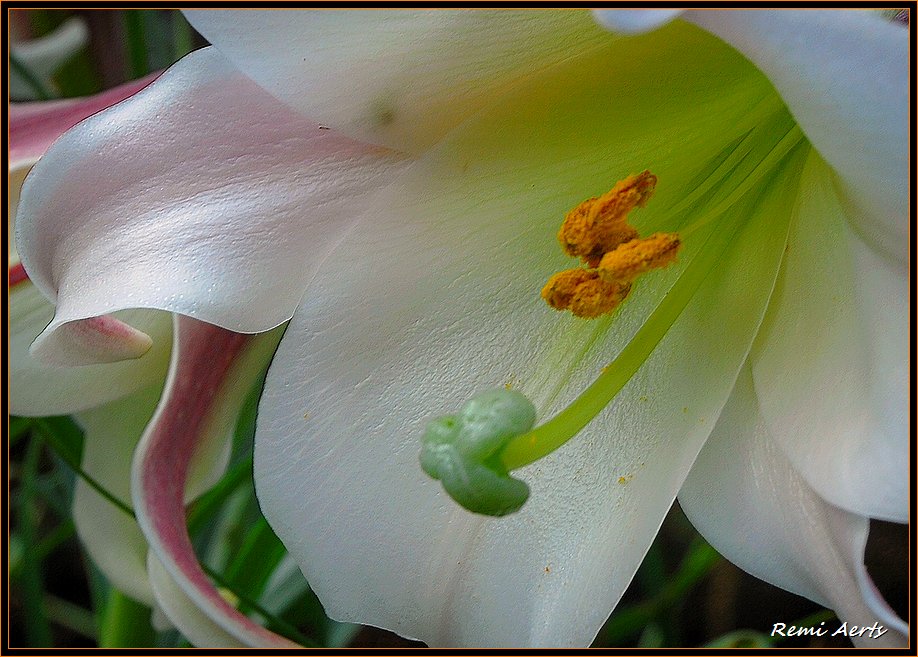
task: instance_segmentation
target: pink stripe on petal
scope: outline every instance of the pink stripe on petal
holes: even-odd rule
[[[57,332],[37,337],[30,350],[31,355],[44,364],[65,367],[115,362],[139,358],[149,351],[152,345],[152,339],[148,335],[109,315],[104,315],[70,322],[61,326]]]
[[[133,492],[137,518],[150,543],[150,547],[184,592],[212,621],[247,645],[278,648],[297,647],[293,643],[267,630],[233,608],[216,590],[200,567],[187,532],[184,501],[190,462],[208,438],[208,424],[220,403],[222,394],[231,386],[240,385],[233,368],[259,336],[239,334],[186,317],[176,317],[176,347],[166,393],[135,454]]]
[[[41,102],[19,103],[11,103],[9,107],[9,161],[13,163],[25,160],[34,160],[41,156],[59,136],[84,119],[131,96],[148,85],[159,76],[161,72],[157,72],[141,79],[129,82],[90,97]]]
[[[16,264],[8,268],[8,287],[12,288],[14,286],[22,282],[29,280],[22,263],[16,263]]]

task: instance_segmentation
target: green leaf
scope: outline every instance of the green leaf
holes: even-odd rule
[[[180,12],[176,12],[174,15],[173,27],[174,25],[174,59],[177,60],[183,57],[194,49],[194,40],[193,31],[190,25]]]
[[[123,12],[123,17],[126,36],[125,44],[129,68],[127,72],[128,79],[136,79],[142,77],[151,71],[147,56],[147,48],[143,22],[142,12],[135,10],[128,10]]]
[[[9,416],[8,427],[9,446],[12,447],[21,439],[28,435],[28,433],[31,427],[31,422],[30,418],[19,417],[15,416]]]
[[[35,550],[30,549],[38,540],[39,510],[36,503],[35,484],[42,451],[42,440],[33,437],[28,444],[22,467],[21,495],[17,503],[19,534],[22,542],[26,548],[22,554],[20,575],[18,585],[22,606],[22,613],[27,644],[31,647],[53,647],[53,639],[44,604],[44,586],[42,570],[42,560]]]
[[[618,646],[639,633],[651,622],[665,620],[689,593],[710,571],[722,558],[713,548],[698,536],[689,547],[677,570],[669,579],[667,584],[657,595],[636,604],[618,607],[599,633],[594,646]]]
[[[60,457],[69,464],[79,464],[82,457],[83,433],[80,427],[68,416],[55,416],[53,417],[35,418],[31,420],[32,426],[40,431],[43,437]]]
[[[262,516],[249,532],[235,557],[224,572],[224,576],[233,587],[233,591],[242,591],[250,597],[258,599],[268,580],[286,553],[286,549]]]
[[[230,496],[251,480],[252,466],[252,459],[250,455],[248,458],[235,463],[219,481],[215,486],[191,504],[188,514],[188,527],[190,533],[195,534],[202,530],[207,521],[211,520],[216,513],[225,503]]]
[[[129,598],[113,587],[109,592],[107,600],[101,618],[98,648],[130,648],[149,647],[153,645],[155,640],[155,633],[150,623],[151,615],[151,609]]]
[[[35,74],[13,53],[9,52],[9,60],[10,70],[16,72],[28,85],[32,90],[36,98],[41,101],[47,101],[54,98],[55,94],[49,90]]]
[[[134,517],[133,509],[103,486],[94,478],[83,470],[80,464],[82,456],[83,433],[72,419],[65,417],[49,417],[33,419],[33,428],[45,439],[55,452],[72,470],[97,492],[118,508],[128,515]]]

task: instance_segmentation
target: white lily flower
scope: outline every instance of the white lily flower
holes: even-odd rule
[[[830,606],[846,621],[892,628],[872,645],[903,643],[907,629],[874,591],[862,563],[869,518],[907,521],[906,371],[907,31],[866,12],[810,11],[698,12],[641,36],[613,36],[579,12],[200,12],[188,18],[215,46],[189,55],[140,95],[71,129],[35,167],[24,188],[17,227],[23,261],[36,287],[57,304],[55,317],[33,346],[34,356],[65,365],[140,355],[149,346],[138,331],[102,331],[95,317],[127,308],[158,308],[250,334],[290,321],[269,373],[259,411],[254,472],[263,511],[333,618],[379,625],[435,645],[588,645],[628,584],[677,493],[698,529],[728,557],[756,575]],[[180,327],[170,381],[134,460],[133,502],[152,549],[154,586],[172,620],[198,643],[281,645],[219,599],[194,561],[181,520],[185,465],[233,403],[233,372],[244,370],[255,338],[203,340]],[[660,179],[654,199],[633,220],[640,233],[679,232],[682,244],[676,265],[641,278],[615,316],[586,320],[554,313],[537,296],[547,277],[568,265],[554,237],[565,210],[646,168]],[[472,394],[504,384],[530,398],[544,427],[534,449],[517,439],[500,456],[532,491],[521,511],[503,518],[486,518],[463,510],[417,464],[419,440],[430,417],[456,411]],[[637,33],[674,16],[610,13],[599,19]]]

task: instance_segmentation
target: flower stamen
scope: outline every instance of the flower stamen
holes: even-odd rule
[[[608,282],[602,277],[600,271],[579,268],[559,272],[553,275],[543,289],[542,296],[551,307],[560,310],[570,309],[577,317],[592,318],[612,312],[624,299],[630,291],[630,284],[621,284],[614,281]]]
[[[555,416],[535,427],[536,408],[516,391],[505,389],[486,391],[473,398],[457,415],[440,417],[429,424],[422,442],[421,466],[431,476],[442,481],[445,490],[460,504],[475,513],[496,516],[512,513],[521,508],[529,494],[528,487],[509,473],[538,461],[563,446],[600,414],[640,369],[672,327],[718,264],[745,220],[743,213],[730,212],[738,201],[804,141],[800,128],[793,125],[749,170],[735,171],[750,153],[736,149],[716,170],[740,176],[739,182],[694,211],[696,220],[676,233],[656,233],[642,239],[636,236],[616,244],[596,258],[600,242],[594,235],[598,224],[609,235],[609,221],[620,230],[627,226],[626,213],[645,204],[657,180],[648,172],[626,179],[606,195],[586,201],[569,212],[559,236],[566,252],[575,251],[589,266],[553,274],[541,294],[552,308],[568,309],[580,317],[595,317],[612,311],[627,296],[636,277],[673,263],[685,237],[697,234],[700,242],[670,287],[623,348],[588,387]],[[675,207],[680,212],[692,206],[705,195],[696,191]],[[699,232],[715,220],[717,227]],[[579,240],[565,240],[566,236],[577,234]]]
[[[646,238],[632,240],[605,254],[598,266],[598,274],[606,282],[627,285],[639,276],[652,270],[665,267],[674,262],[681,244],[679,235],[675,233],[656,233]]]
[[[637,237],[637,231],[627,223],[628,213],[638,207],[644,207],[652,195],[658,179],[648,170],[620,181],[608,192],[599,197],[587,199],[568,212],[558,233],[558,239],[564,252],[571,256],[582,257],[588,266],[595,267],[602,255],[618,246]]]
[[[575,316],[590,319],[612,313],[630,293],[632,282],[639,276],[651,270],[664,267],[674,262],[681,243],[678,235],[673,233],[656,233],[647,238],[640,238],[637,230],[627,222],[628,214],[635,208],[644,207],[652,195],[658,178],[646,170],[619,181],[608,193],[584,201],[567,213],[558,234],[562,250],[569,255],[581,257],[587,267],[562,271],[553,275],[542,290],[541,295],[548,305],[557,310],[570,310]]]

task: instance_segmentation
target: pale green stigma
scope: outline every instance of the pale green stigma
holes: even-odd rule
[[[428,475],[442,481],[444,487],[451,497],[468,510],[489,516],[501,516],[517,511],[528,500],[529,488],[525,483],[510,476],[501,459],[502,450],[511,439],[528,431],[533,427],[536,415],[534,405],[523,394],[505,389],[496,389],[479,394],[469,400],[457,414],[437,418],[429,423],[422,439],[421,466]]]

